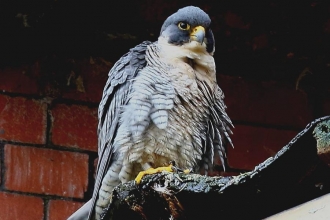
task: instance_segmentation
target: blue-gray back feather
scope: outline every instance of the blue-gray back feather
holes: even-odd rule
[[[92,209],[89,214],[89,220],[93,215],[94,207],[103,178],[109,167],[113,159],[112,156],[113,151],[112,144],[118,128],[119,118],[121,108],[128,100],[128,96],[132,82],[132,80],[142,68],[146,66],[145,54],[147,47],[152,42],[146,41],[133,48],[116,62],[110,71],[108,79],[104,88],[102,99],[99,105],[98,114],[99,123],[98,126],[98,154],[99,158],[97,168],[97,173],[92,200]]]

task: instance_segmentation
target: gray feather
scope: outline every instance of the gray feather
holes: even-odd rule
[[[206,65],[202,68],[194,68],[183,61],[168,53],[164,56],[164,48],[174,48],[159,41],[153,43],[145,42],[133,48],[116,62],[110,71],[99,107],[98,116],[99,120],[98,129],[98,151],[99,157],[96,180],[88,219],[94,217],[95,209],[98,216],[110,201],[109,200],[111,191],[116,184],[130,180],[146,163],[157,164],[167,163],[172,159],[182,168],[195,168],[199,165],[204,168],[206,173],[213,165],[214,157],[218,155],[225,169],[226,143],[232,143],[229,136],[231,133],[232,123],[225,110],[224,95],[220,88],[216,85],[215,78],[214,60],[208,48],[203,47],[204,52],[194,52],[192,59],[195,55],[200,60],[193,65]],[[188,22],[192,26],[201,25],[213,36],[209,28],[211,20],[207,14],[197,7],[190,6],[181,9],[164,22],[161,32],[168,27],[177,27],[177,23],[181,21]],[[190,57],[184,48],[173,46],[178,54],[185,53],[185,58]],[[210,44],[214,45],[214,39]]]
[[[131,84],[130,80],[135,77],[139,69],[143,68],[146,64],[144,57],[147,46],[152,43],[145,41],[131,50],[117,61],[110,71],[109,73],[109,77],[106,83],[101,101],[99,105],[98,116],[99,120],[98,129],[98,136],[99,141],[98,148],[99,159],[97,167],[97,174],[92,198],[91,207],[94,207],[103,177],[108,169],[112,160],[111,156],[113,151],[112,147],[112,143],[114,135],[118,126],[120,108],[127,100],[126,98],[129,93],[130,85]],[[90,209],[88,220],[91,219],[93,214],[94,209]]]

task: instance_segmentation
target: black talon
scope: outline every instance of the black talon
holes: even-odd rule
[[[173,166],[172,167],[173,172],[178,173],[183,173],[184,171],[184,170],[176,166],[176,165],[175,161],[170,161],[169,164]],[[193,169],[189,169],[189,171],[191,170]]]

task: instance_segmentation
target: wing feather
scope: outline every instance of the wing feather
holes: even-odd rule
[[[225,169],[226,147],[226,143],[230,143],[231,146],[234,146],[229,135],[232,134],[231,128],[234,127],[230,119],[225,111],[226,107],[223,100],[225,95],[217,84],[213,90],[214,92],[212,95],[210,92],[211,90],[206,83],[202,82],[200,86],[207,99],[210,114],[207,125],[206,140],[203,159],[201,162],[204,163],[201,167],[208,168],[212,167],[213,160],[216,151],[220,158],[224,171]],[[207,172],[207,169],[204,170]]]
[[[95,204],[102,181],[105,174],[111,163],[113,150],[112,144],[114,136],[115,136],[118,128],[119,118],[122,106],[128,101],[128,96],[132,82],[132,80],[142,68],[144,68],[146,64],[145,55],[147,47],[152,42],[146,41],[133,48],[116,62],[108,74],[108,79],[104,88],[102,99],[99,105],[98,116],[99,120],[98,129],[98,154],[99,158],[97,168],[97,173],[92,200],[92,204],[88,219],[91,219],[94,209]]]
[[[217,134],[219,134],[214,136],[214,142],[217,143],[216,149],[217,149],[224,171],[225,169],[225,164],[226,152],[226,148],[225,144],[229,142],[232,147],[234,145],[233,144],[229,135],[230,134],[232,134],[231,128],[233,128],[234,127],[230,119],[225,111],[226,107],[223,100],[224,96],[222,91],[219,86],[216,86],[214,94],[215,103],[213,107],[214,111],[212,111],[211,118],[211,124],[217,128]]]

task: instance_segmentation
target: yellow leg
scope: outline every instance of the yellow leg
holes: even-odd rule
[[[172,165],[168,165],[170,166],[163,167],[159,167],[154,169],[155,168],[150,168],[144,171],[141,171],[137,176],[135,179],[136,184],[139,184],[141,181],[143,177],[144,176],[149,174],[153,174],[158,173],[163,171],[172,172],[173,172]]]

